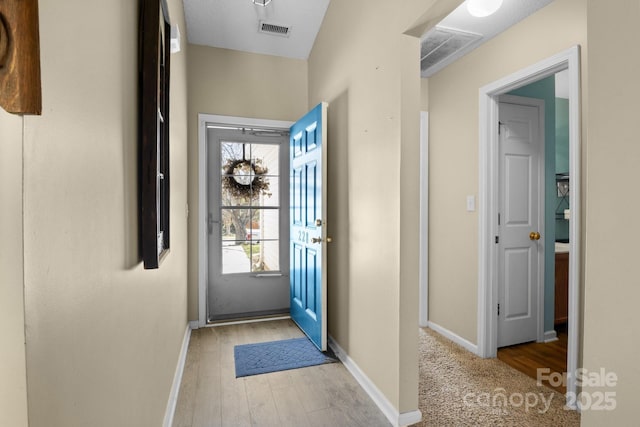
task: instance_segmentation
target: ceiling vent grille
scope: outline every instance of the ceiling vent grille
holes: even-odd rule
[[[473,33],[459,31],[441,27],[437,27],[426,33],[421,40],[421,76],[424,78],[431,76],[446,66],[462,56],[474,47],[474,45],[482,39],[481,35]]]
[[[259,26],[259,32],[264,33],[281,36],[284,37],[288,37],[290,33],[291,28],[290,26],[286,26],[260,21]]]

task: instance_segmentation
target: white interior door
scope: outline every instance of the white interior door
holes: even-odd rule
[[[543,229],[544,185],[544,103],[534,99],[506,96],[500,98],[499,113],[500,126],[499,149],[499,199],[498,314],[498,347],[538,340],[542,307],[544,248],[540,233]]]

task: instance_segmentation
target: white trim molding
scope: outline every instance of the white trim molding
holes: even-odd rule
[[[553,342],[558,340],[556,331],[554,330],[544,331],[544,337],[543,342],[546,343]]]
[[[415,424],[422,420],[422,414],[420,410],[415,410],[410,412],[400,413],[398,418],[398,422],[397,426],[407,426]]]
[[[419,284],[419,325],[424,328],[428,323],[428,277],[429,273],[428,254],[428,220],[429,206],[428,202],[429,188],[429,141],[428,137],[429,127],[429,113],[423,110],[420,114],[420,224],[419,229],[420,237]]]
[[[170,392],[163,422],[163,427],[172,427],[180,387],[182,380],[191,333],[191,324],[187,324],[178,360],[171,389]]]
[[[329,346],[347,369],[391,423],[395,427],[407,426],[421,421],[422,415],[419,410],[404,413],[400,413],[386,397],[368,377],[331,336],[328,336]]]
[[[478,354],[482,357],[495,357],[497,353],[497,250],[493,240],[497,232],[497,222],[492,220],[497,217],[498,170],[497,157],[498,122],[498,96],[564,70],[568,70],[569,78],[569,99],[570,195],[570,206],[569,307],[568,346],[567,369],[569,373],[575,373],[578,365],[579,321],[579,282],[581,237],[580,233],[581,203],[581,179],[580,160],[581,156],[580,113],[581,109],[580,90],[580,46],[575,46],[553,56],[480,88],[479,98],[479,211],[478,302]],[[568,375],[567,396],[576,392],[576,375]]]
[[[219,115],[199,113],[198,118],[198,327],[205,327],[207,323],[207,289],[208,267],[208,253],[207,206],[207,135],[206,129],[208,124],[212,124],[245,127],[261,127],[273,129],[289,129],[295,122]]]
[[[478,346],[449,330],[433,322],[428,322],[428,327],[453,342],[459,345],[469,351],[477,355],[478,355]]]

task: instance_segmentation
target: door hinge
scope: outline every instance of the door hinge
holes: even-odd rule
[[[500,120],[498,123],[498,133],[500,136],[501,132],[501,128],[504,124],[504,122],[503,124]]]
[[[501,215],[502,214],[498,213],[498,224],[500,227],[501,223]]]
[[[498,302],[497,309],[497,314],[499,317],[500,313],[500,305]]]
[[[495,244],[499,244],[499,236],[495,236]]]

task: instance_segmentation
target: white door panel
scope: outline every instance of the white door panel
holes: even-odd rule
[[[532,157],[528,155],[520,155],[506,154],[504,159],[505,169],[505,194],[506,198],[505,209],[505,227],[531,226],[532,224],[530,200],[531,196],[527,191],[522,191],[531,188],[531,168]]]
[[[529,268],[532,262],[532,252],[530,247],[524,248],[512,248],[505,251],[505,282],[511,284],[505,288],[504,309],[502,314],[506,320],[512,320],[532,317],[531,308],[532,286]]]

